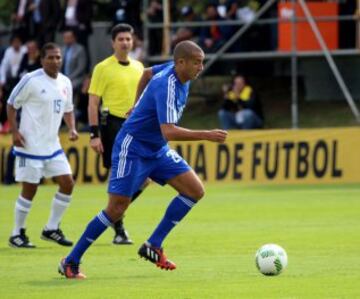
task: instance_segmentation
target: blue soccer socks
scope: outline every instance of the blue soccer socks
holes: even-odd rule
[[[105,211],[101,211],[88,225],[83,234],[71,252],[67,257],[65,263],[73,263],[77,264],[81,262],[80,261],[82,256],[89,247],[111,224],[111,220]]]
[[[173,228],[180,222],[196,203],[197,201],[187,196],[179,194],[179,195],[175,197],[169,205],[167,209],[163,218],[147,242],[154,247],[160,248],[164,239]]]

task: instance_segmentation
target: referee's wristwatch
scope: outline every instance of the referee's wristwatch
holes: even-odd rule
[[[90,139],[94,139],[99,137],[99,126],[90,126]]]

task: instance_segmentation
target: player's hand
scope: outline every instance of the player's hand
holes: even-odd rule
[[[79,135],[78,137],[78,132],[74,129],[75,130],[70,130],[69,133],[69,139],[70,141],[74,141],[78,139]]]
[[[217,129],[212,130],[208,131],[208,140],[211,141],[220,143],[224,143],[228,134],[228,132],[223,130]]]
[[[18,131],[14,132],[13,133],[13,145],[19,147],[25,147],[25,140],[21,133]]]
[[[101,154],[104,152],[103,145],[100,138],[98,137],[96,138],[94,138],[90,140],[90,145],[93,150],[98,153]]]

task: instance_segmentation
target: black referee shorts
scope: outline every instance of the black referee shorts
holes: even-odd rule
[[[103,160],[103,166],[108,169],[111,167],[111,160],[112,148],[117,134],[120,129],[121,129],[122,125],[126,119],[117,117],[110,114],[106,115],[107,116],[102,115],[101,118],[100,133],[101,131],[101,139],[104,149],[103,156],[102,154]]]

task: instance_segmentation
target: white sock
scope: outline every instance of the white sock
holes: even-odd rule
[[[32,201],[25,198],[20,195],[19,196],[15,204],[15,211],[14,209],[15,215],[15,225],[11,236],[15,236],[20,234],[20,230],[21,228],[25,228],[25,222],[32,205]]]
[[[60,222],[63,215],[67,207],[69,206],[71,198],[71,195],[68,195],[57,192],[54,197],[52,203],[52,205],[49,219],[45,229],[48,230],[57,230],[59,227]]]

